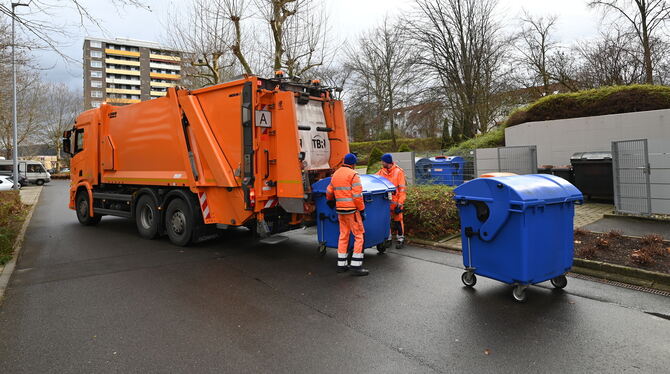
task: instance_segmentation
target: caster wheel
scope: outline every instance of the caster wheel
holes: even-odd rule
[[[525,302],[527,298],[526,291],[525,293],[525,288],[526,287],[518,285],[514,287],[513,292],[513,296],[516,301],[521,302]]]
[[[567,285],[567,279],[565,275],[560,275],[560,276],[553,278],[550,280],[552,285],[556,288],[558,289],[562,289],[566,287]]]
[[[392,242],[393,244],[392,240],[386,240],[384,243],[385,248],[391,248],[392,246]]]
[[[477,279],[474,273],[465,271],[462,275],[461,279],[464,285],[468,287],[472,287],[476,285]]]
[[[387,248],[387,247],[384,243],[376,245],[376,248],[379,254],[384,254],[386,252]]]
[[[323,257],[325,255],[327,251],[326,246],[325,244],[320,244],[318,248],[318,255],[319,257]]]

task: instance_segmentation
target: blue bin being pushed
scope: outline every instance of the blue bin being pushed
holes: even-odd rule
[[[460,213],[463,262],[466,270],[462,277],[463,283],[470,288],[476,284],[476,274],[513,285],[513,295],[516,300],[522,302],[526,300],[526,288],[530,285],[550,280],[555,288],[564,288],[567,284],[566,273],[571,269],[573,261],[574,241],[573,227],[574,205],[584,202],[580,191],[566,180],[552,175],[538,174],[474,179],[454,189],[456,203]]]
[[[395,186],[386,178],[375,175],[360,175],[363,192],[363,197],[365,205],[366,219],[364,223],[365,232],[364,237],[364,248],[376,247],[379,252],[383,253],[388,247],[387,241],[390,233],[390,208],[391,194],[395,192]],[[338,213],[327,205],[326,192],[331,178],[325,178],[312,185],[313,198],[316,204],[316,219],[320,254],[324,256],[327,247],[337,248],[339,239],[339,228]],[[354,237],[350,236],[349,250],[353,249]]]

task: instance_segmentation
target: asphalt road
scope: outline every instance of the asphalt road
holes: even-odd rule
[[[365,262],[372,275],[361,278],[335,272],[336,257],[332,249],[324,259],[317,258],[314,233],[308,229],[291,233],[291,240],[276,246],[261,245],[240,232],[226,232],[222,238],[185,249],[172,246],[165,238],[154,241],[141,240],[129,220],[105,217],[98,227],[81,227],[66,206],[66,182],[57,181],[45,187],[27,234],[24,250],[0,309],[0,373],[35,373],[272,372],[355,373],[476,372],[617,372],[667,373],[670,366],[670,319],[670,298],[572,278],[564,292],[552,290],[548,283],[530,287],[525,305],[512,301],[510,286],[480,278],[474,290],[461,285],[460,255],[411,247],[381,256],[368,249]]]

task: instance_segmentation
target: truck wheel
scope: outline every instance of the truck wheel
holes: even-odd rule
[[[135,208],[135,217],[137,229],[141,237],[148,239],[154,239],[158,237],[160,230],[160,215],[156,204],[154,200],[151,196],[145,194],[138,199]]]
[[[101,219],[100,215],[95,214],[94,217],[90,217],[89,212],[89,206],[90,208],[89,200],[87,192],[79,192],[76,197],[76,211],[77,217],[79,221],[82,225],[88,226],[95,225],[99,223]]]
[[[42,186],[44,184],[44,180],[40,179],[36,180],[35,184],[39,186]]]
[[[194,229],[194,218],[186,202],[180,198],[174,198],[169,204],[166,211],[165,220],[165,227],[170,240],[174,244],[178,246],[186,246],[191,243]]]

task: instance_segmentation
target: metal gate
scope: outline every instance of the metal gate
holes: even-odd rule
[[[647,139],[636,140],[616,141],[612,142],[612,153],[614,184],[614,199],[617,212],[634,214],[651,215],[651,198],[650,169]]]
[[[477,149],[475,158],[476,162],[477,176],[489,172],[508,172],[521,175],[526,174],[533,174],[537,173],[537,153],[536,146],[513,146],[507,147]]]

